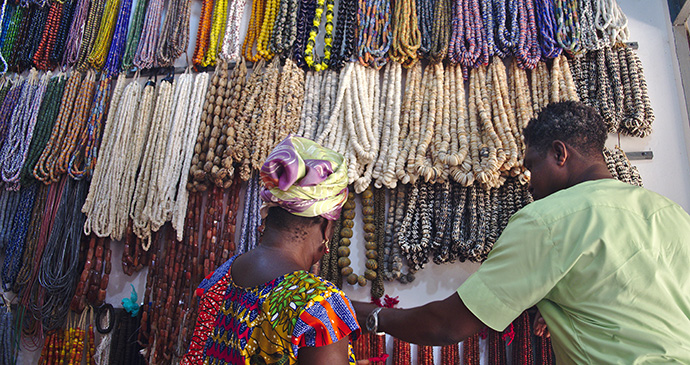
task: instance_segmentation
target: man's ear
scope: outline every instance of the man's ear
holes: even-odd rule
[[[557,165],[560,167],[564,166],[569,156],[567,145],[563,141],[557,140],[552,141],[552,153]]]

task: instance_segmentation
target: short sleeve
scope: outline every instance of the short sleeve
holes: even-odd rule
[[[292,339],[293,351],[297,352],[300,347],[312,347],[329,345],[351,335],[359,335],[360,329],[352,304],[342,291],[338,290],[332,290],[320,295],[316,296],[310,304],[306,305],[297,319],[294,327]]]
[[[555,246],[551,238],[550,230],[538,216],[530,213],[529,209],[523,209],[514,215],[495,244],[487,259],[474,274],[469,277],[456,291],[468,309],[486,325],[497,331],[502,331],[525,310],[531,307],[544,298],[563,277],[568,270],[560,253],[560,248]]]

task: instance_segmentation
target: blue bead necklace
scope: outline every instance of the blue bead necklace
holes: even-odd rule
[[[33,208],[38,184],[32,184],[31,186],[22,188],[19,194],[19,203],[16,212],[12,221],[12,227],[10,231],[9,239],[5,253],[5,258],[2,271],[2,279],[3,289],[7,291],[11,290],[21,268],[22,258],[25,246],[25,240],[29,225],[29,221]]]
[[[118,74],[120,70],[120,66],[126,43],[129,20],[132,6],[132,0],[123,0],[120,10],[110,48],[106,61],[104,69],[108,78],[112,78]]]
[[[562,51],[562,49],[556,40],[556,22],[554,14],[554,5],[553,0],[535,0],[536,13],[537,17],[537,25],[539,32],[539,41],[542,54],[542,58],[554,58],[560,55]]]

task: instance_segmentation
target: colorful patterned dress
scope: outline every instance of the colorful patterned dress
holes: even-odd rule
[[[260,286],[246,288],[235,285],[230,275],[233,257],[202,281],[196,293],[201,296],[198,318],[189,350],[182,360],[182,364],[297,364],[298,348],[329,345],[347,336],[359,334],[360,329],[355,317],[354,309],[345,294],[332,283],[304,271],[296,271],[282,276]],[[348,349],[350,364],[356,364],[351,345]]]

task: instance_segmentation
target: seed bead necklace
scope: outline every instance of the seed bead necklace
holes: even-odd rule
[[[91,3],[89,0],[73,0],[79,2],[76,3],[71,25],[66,41],[65,50],[62,61],[63,65],[71,66],[75,65],[78,59],[83,36],[85,23],[86,23]]]
[[[49,53],[49,61],[52,66],[61,65],[63,61],[67,39],[77,4],[77,0],[66,0],[64,4],[61,14],[60,22],[58,27],[54,45],[53,46]]]
[[[361,64],[379,69],[387,62],[387,58],[386,54],[390,46],[392,33],[390,21],[391,15],[390,2],[382,0],[359,0],[359,5],[357,15],[357,20],[360,25],[358,35],[358,57]]]
[[[414,0],[402,0],[395,4],[392,23],[393,33],[391,43],[391,48],[389,55],[392,60],[403,65],[408,68],[417,61],[419,57],[417,53],[421,45],[421,33],[419,27],[416,3]]]
[[[12,17],[14,13],[14,7],[11,6],[9,11],[7,11],[7,2],[3,2],[2,7],[0,10],[0,26],[1,24],[0,33],[0,50],[1,50],[6,38],[8,28],[10,24]],[[0,61],[2,64],[2,74],[7,73],[8,66],[4,56],[0,51]]]
[[[218,45],[221,39],[223,39],[224,26],[227,14],[227,0],[216,0],[213,13],[213,17],[209,40],[208,48],[201,66],[215,66],[219,47]]]
[[[62,2],[54,2],[50,7],[45,26],[42,32],[42,37],[40,41],[38,49],[33,56],[33,64],[40,70],[47,70],[51,68],[49,63],[50,51],[55,43],[62,13],[65,4]]]
[[[160,29],[161,18],[165,4],[163,0],[150,0],[149,4],[148,4],[142,32],[136,53],[134,57],[133,64],[139,69],[147,69],[153,67],[155,64],[156,41],[157,42]]]
[[[7,243],[6,255],[3,263],[2,274],[2,279],[3,289],[7,291],[11,290],[19,273],[23,255],[25,248],[25,240],[35,200],[38,185],[31,185],[33,186],[23,188],[19,193],[19,201],[16,212],[13,219],[10,234],[10,239]]]
[[[350,62],[354,55],[356,45],[357,23],[356,19],[358,8],[358,0],[344,0],[339,2],[337,20],[331,58],[329,63],[329,67],[336,71],[341,71],[346,62]],[[308,1],[312,4],[310,8],[312,16],[304,21],[311,25],[313,16],[315,3]],[[303,48],[303,46],[300,50],[301,55]]]
[[[110,48],[108,52],[107,57],[104,62],[104,67],[107,77],[111,78],[115,77],[119,73],[121,68],[120,64],[124,50],[127,34],[127,28],[129,21],[132,4],[132,0],[123,0],[121,6],[118,18],[115,26]]]
[[[140,37],[144,23],[144,18],[147,8],[148,0],[138,0],[132,16],[127,34],[126,44],[124,54],[122,57],[122,71],[127,71],[131,69],[133,65],[133,61],[137,50],[140,39]]]
[[[228,4],[229,9],[224,39],[223,38],[221,56],[227,61],[236,61],[241,58],[241,40],[240,36],[242,19],[244,15],[244,9],[246,5],[246,0],[234,0]]]
[[[99,27],[105,8],[106,0],[93,0],[90,5],[87,19],[84,27],[84,31],[79,52],[78,59],[75,64],[78,69],[82,71],[86,70],[89,64],[88,61],[88,57],[91,53],[96,42],[99,31]]]
[[[189,25],[191,13],[190,7],[191,3],[185,0],[174,0],[169,7],[163,25],[163,30],[160,35],[156,56],[157,60],[157,64],[161,67],[168,67],[173,66],[175,60],[181,56],[186,50],[189,42]]]
[[[49,10],[48,6],[40,8],[35,8],[31,18],[31,22],[26,29],[26,38],[22,44],[23,46],[18,61],[18,70],[23,71],[29,69],[33,65],[32,61],[34,55],[38,49],[42,36],[42,32],[46,26]]]

